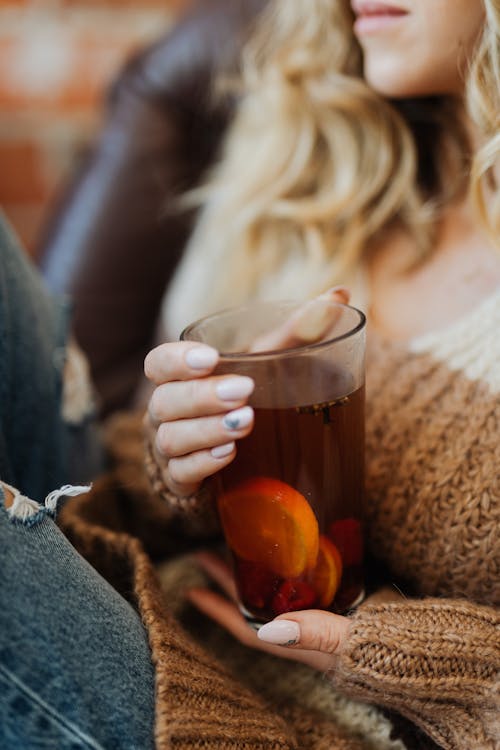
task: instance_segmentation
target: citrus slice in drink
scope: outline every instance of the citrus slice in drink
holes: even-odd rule
[[[319,549],[317,563],[311,575],[311,583],[318,596],[318,605],[325,608],[331,605],[339,586],[342,574],[342,560],[339,552],[336,546],[325,536],[321,535],[319,538]]]
[[[300,576],[306,569],[315,567],[318,554],[319,537],[318,524],[315,515],[304,496],[288,484],[277,479],[265,477],[257,477],[246,481],[219,497],[218,506],[225,537],[228,545],[237,556],[245,560],[263,564],[273,573],[284,578],[294,578]]]

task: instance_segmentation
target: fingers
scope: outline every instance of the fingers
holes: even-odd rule
[[[348,305],[350,300],[351,295],[350,290],[346,287],[339,285],[326,290],[327,291],[320,295],[319,299],[330,299],[330,301],[337,302],[343,304]]]
[[[159,346],[147,355],[144,366],[146,375],[156,386],[149,402],[146,428],[150,434],[153,451],[167,488],[178,496],[188,496],[197,490],[201,482],[230,463],[236,455],[235,441],[248,435],[253,426],[254,412],[246,403],[254,388],[253,379],[243,376],[210,376],[219,359],[218,352],[209,347],[191,342],[172,342]]]
[[[217,583],[220,587],[233,601],[237,601],[237,592],[230,566],[222,559],[216,555],[206,551],[196,552],[194,557],[209,577]]]
[[[300,662],[320,671],[327,672],[332,666],[334,657],[330,655],[298,648],[287,648],[259,639],[258,634],[245,620],[235,603],[229,601],[222,596],[210,590],[201,588],[192,588],[186,595],[190,602],[198,609],[226,630],[243,645],[261,651],[289,660]]]
[[[215,447],[210,450],[199,451],[177,458],[171,458],[163,470],[163,478],[169,490],[180,497],[186,497],[197,491],[201,483],[208,477],[227,466],[234,458],[236,454],[236,446],[234,441],[220,446]]]
[[[218,352],[214,349],[205,345],[192,342],[172,342],[158,346],[145,357],[144,368],[146,377],[157,385],[173,380],[186,380],[206,375],[212,372],[218,361],[219,357]]]
[[[164,472],[164,480],[171,491],[177,494],[188,495],[195,491],[201,482],[230,463],[236,454],[235,440],[245,437],[253,429],[254,413],[251,407],[245,406],[225,415],[193,419],[182,419],[160,424],[154,439],[155,452],[159,458],[159,464],[167,462]]]
[[[219,557],[209,552],[199,552],[194,556],[208,576],[218,584],[231,600],[229,601],[215,592],[199,588],[190,590],[187,594],[188,599],[201,611],[219,624],[245,645],[287,659],[301,662],[321,671],[327,672],[334,664],[338,653],[346,637],[350,622],[347,618],[322,611],[311,610],[289,613],[263,625],[257,633],[247,622],[236,605],[238,598],[232,573],[229,566]]]
[[[288,320],[277,328],[264,334],[255,340],[250,348],[250,352],[277,350],[301,346],[319,341],[326,336],[339,317],[339,308],[333,303],[348,304],[350,297],[349,291],[344,287],[339,286],[331,289],[319,296],[301,305],[291,316]]]
[[[187,597],[197,608],[228,631],[243,644],[255,648],[259,648],[259,643],[255,632],[246,622],[235,604],[229,601],[222,596],[208,589],[194,588],[187,592]],[[268,644],[263,645],[262,649],[272,653],[277,653],[278,649]]]
[[[317,342],[331,333],[331,329],[340,317],[340,310],[334,303],[347,304],[350,298],[350,292],[345,287],[335,287],[307,303],[298,310],[292,321],[292,329],[291,334],[297,345]]]
[[[268,643],[297,647],[303,650],[316,651],[325,654],[333,655],[339,651],[347,637],[350,621],[345,617],[321,610],[306,610],[297,612],[291,612],[279,617],[260,628],[258,638]]]
[[[161,384],[156,388],[149,402],[149,411],[152,421],[156,423],[167,421],[220,414],[236,408],[243,405],[254,390],[254,382],[251,378],[244,376],[233,375],[225,376],[204,377],[185,381],[169,382]]]
[[[236,439],[240,439],[248,435],[254,424],[254,413],[252,407],[246,406],[222,416],[180,420],[160,424],[156,434],[156,448],[163,457],[170,458],[179,457],[189,453],[226,444]]]

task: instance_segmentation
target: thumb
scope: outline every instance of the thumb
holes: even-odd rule
[[[248,351],[252,353],[276,349],[280,350],[318,342],[328,335],[333,335],[335,323],[340,316],[338,304],[348,304],[350,297],[349,290],[341,285],[330,289],[319,296],[300,305],[292,314],[289,319],[277,327],[259,336],[252,344]]]
[[[349,618],[319,610],[307,610],[288,613],[262,626],[258,631],[257,635],[260,640],[277,645],[288,646],[296,646],[301,649],[317,651],[327,654],[334,654],[340,650],[347,637],[350,622]]]

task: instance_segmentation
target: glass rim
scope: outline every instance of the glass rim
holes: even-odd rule
[[[278,356],[293,356],[313,350],[318,350],[351,337],[363,329],[366,323],[366,315],[359,309],[351,305],[332,301],[334,305],[352,310],[359,315],[359,321],[354,327],[344,333],[334,337],[314,343],[289,348],[268,350],[261,352],[219,352],[220,360],[240,360],[244,359],[255,360],[272,358]],[[211,347],[208,343],[186,338],[186,334],[201,323],[232,312],[250,309],[255,305],[290,304],[301,305],[301,302],[290,300],[267,300],[234,307],[229,307],[196,320],[184,328],[179,337],[179,341],[191,341]]]

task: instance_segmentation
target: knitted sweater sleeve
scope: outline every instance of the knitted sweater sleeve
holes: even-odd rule
[[[153,539],[169,530],[180,539],[215,537],[219,532],[219,523],[214,494],[210,482],[205,482],[197,493],[187,497],[179,497],[168,491],[163,475],[164,467],[156,458],[152,445],[152,431],[148,428],[142,411],[128,412],[117,413],[108,419],[103,428],[103,436],[110,467],[119,486],[124,488],[128,497],[137,499],[137,504],[129,503],[126,507],[126,525],[150,550]]]
[[[152,446],[152,430],[145,428],[145,447],[144,464],[149,486],[150,494],[159,499],[168,509],[172,518],[176,520],[178,526],[187,536],[200,537],[212,536],[219,531],[219,521],[215,501],[215,495],[211,480],[205,481],[198,491],[187,497],[180,497],[169,491],[163,475],[164,468],[160,465]]]
[[[353,618],[348,640],[340,656],[334,679],[336,685],[350,696],[397,711],[421,728],[446,750],[494,750],[500,748],[500,616],[497,610],[459,600],[429,599],[419,601],[368,605],[360,608]]]

